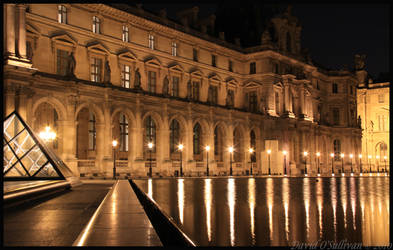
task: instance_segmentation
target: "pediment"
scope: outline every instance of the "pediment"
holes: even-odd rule
[[[195,68],[191,70],[190,73],[190,74],[194,76],[203,77],[203,73],[198,69]]]
[[[150,56],[151,57],[147,57],[144,61],[144,63],[149,65],[156,66],[156,67],[161,65],[161,63],[156,57]]]
[[[249,81],[251,82],[247,82],[244,86],[246,88],[254,88],[262,86],[263,85],[259,83],[254,81]]]
[[[102,44],[98,42],[95,43],[91,44],[90,44],[86,46],[89,52],[90,51],[97,51],[95,52],[110,54],[110,51]]]
[[[131,52],[127,50],[124,51],[118,54],[118,58],[121,59],[129,60],[133,61],[136,61],[137,59],[137,57]]]
[[[213,81],[216,81],[221,82],[221,79],[217,74],[213,73],[209,75],[208,78]]]
[[[282,88],[284,87],[282,83],[279,81],[273,84],[276,86]]]
[[[180,73],[184,71],[184,70],[179,64],[175,63],[172,63],[168,65],[168,67],[170,70],[180,72]]]
[[[72,46],[76,46],[77,44],[76,40],[74,39],[69,35],[64,33],[65,34],[60,34],[52,36],[51,39],[54,42],[59,42],[67,44]]]

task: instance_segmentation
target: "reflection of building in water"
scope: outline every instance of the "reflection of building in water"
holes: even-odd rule
[[[371,164],[372,171],[380,171],[385,168],[389,169],[389,119],[390,115],[389,108],[389,103],[390,97],[389,92],[390,86],[390,82],[385,81],[379,82],[375,82],[362,76],[367,76],[367,72],[364,70],[358,73],[363,73],[363,75],[359,75],[359,88],[357,94],[357,112],[361,119],[362,137],[362,147],[363,163],[369,170],[369,164]],[[372,158],[368,158],[369,154]]]
[[[16,109],[26,121],[39,131],[49,123],[56,131],[59,139],[51,146],[77,175],[108,176],[112,175],[113,159],[111,140],[115,138],[120,142],[116,152],[117,174],[147,175],[151,158],[153,174],[171,175],[180,170],[180,153],[177,149],[177,143],[183,143],[182,166],[186,176],[205,173],[206,153],[202,148],[209,144],[210,174],[228,174],[229,159],[228,146],[234,146],[234,174],[245,174],[249,169],[250,158],[255,164],[254,173],[265,173],[267,165],[263,163],[266,149],[265,140],[276,141],[271,156],[274,173],[283,173],[283,150],[289,151],[286,159],[292,175],[304,171],[302,151],[309,150],[309,172],[315,172],[315,152],[320,151],[322,172],[330,172],[330,159],[327,155],[333,151],[360,154],[361,131],[356,127],[356,77],[350,71],[330,71],[315,65],[308,54],[301,52],[301,25],[289,10],[267,17],[266,27],[262,24],[258,44],[252,47],[226,40],[222,30],[216,30],[220,37],[214,36],[215,18],[199,20],[197,7],[192,10],[193,15],[182,14],[178,23],[140,8],[122,4],[4,4],[5,23],[4,72],[4,116]],[[249,146],[255,147],[255,154],[249,155]],[[147,146],[148,142],[154,142],[151,151]]]

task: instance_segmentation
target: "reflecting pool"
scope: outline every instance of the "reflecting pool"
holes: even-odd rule
[[[161,208],[176,221],[179,226],[198,246],[294,246],[298,244],[326,244],[326,248],[335,242],[344,244],[355,243],[365,246],[376,245],[389,245],[389,177],[375,177],[300,178],[264,178],[191,178],[135,180],[136,184],[158,203]]]

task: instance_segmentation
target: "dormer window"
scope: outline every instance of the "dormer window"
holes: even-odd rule
[[[66,24],[67,22],[67,10],[65,6],[63,5],[59,5],[58,8],[58,21],[59,23],[63,23]]]
[[[100,20],[97,16],[93,16],[93,22],[92,29],[93,33],[99,34],[100,32]]]

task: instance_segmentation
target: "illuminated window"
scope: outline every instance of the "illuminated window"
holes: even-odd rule
[[[93,23],[92,27],[93,33],[99,34],[100,32],[100,19],[98,17],[94,16],[93,17]]]
[[[148,91],[152,93],[155,93],[156,91],[156,72],[152,71],[148,71]]]
[[[90,150],[94,151],[96,148],[96,123],[95,116],[94,114],[90,112],[89,115],[88,132],[88,146],[89,144],[88,150]]]
[[[172,43],[172,56],[177,56],[177,43],[173,42]]]
[[[154,49],[154,36],[151,34],[150,33],[148,39],[149,37],[149,47],[150,49]]]
[[[67,10],[65,6],[63,5],[59,5],[58,8],[58,21],[59,23],[63,23],[66,24],[67,22]]]
[[[121,69],[122,71],[121,70],[121,75],[122,87],[126,88],[130,88],[130,66],[126,65],[122,65]]]
[[[97,57],[92,57],[91,60],[91,81],[96,82],[101,82],[102,64],[102,59],[96,58]]]
[[[120,139],[119,150],[123,152],[124,152],[128,151],[128,122],[126,116],[123,114],[121,114],[119,118],[120,132]]]
[[[129,42],[129,30],[127,26],[125,25],[123,25],[122,34],[122,41],[125,42]]]

